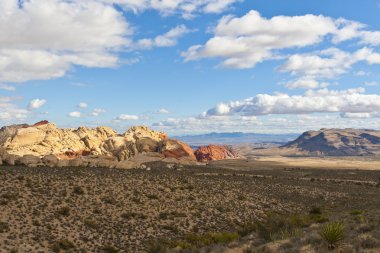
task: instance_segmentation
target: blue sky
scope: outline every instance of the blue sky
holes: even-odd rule
[[[88,0],[84,1],[42,0],[27,1],[3,0],[0,4],[0,33],[7,35],[0,39],[0,125],[25,122],[32,123],[46,118],[62,127],[109,125],[120,131],[126,130],[129,126],[144,124],[176,135],[210,132],[230,132],[235,131],[272,133],[295,132],[326,127],[347,127],[380,128],[380,2],[375,0],[361,1],[322,0],[318,1],[304,0],[256,0]]]

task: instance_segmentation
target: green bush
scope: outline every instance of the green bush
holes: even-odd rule
[[[321,234],[322,238],[326,241],[328,245],[328,249],[332,250],[335,249],[344,238],[344,227],[343,223],[339,222],[335,222],[333,223],[329,223],[323,226],[321,230]]]

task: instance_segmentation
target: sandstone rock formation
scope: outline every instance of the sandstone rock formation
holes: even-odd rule
[[[207,162],[213,160],[235,159],[237,159],[241,158],[237,152],[232,149],[232,147],[228,146],[210,145],[208,146],[199,147],[195,152],[195,155],[198,161],[201,162]]]
[[[42,121],[32,125],[25,124],[8,126],[0,129],[0,162],[11,165],[44,166],[57,167],[70,166],[109,167],[124,167],[129,168],[138,166],[143,163],[153,161],[161,161],[169,157],[181,162],[197,163],[192,149],[184,143],[174,140],[167,139],[167,134],[154,131],[144,126],[136,126],[131,128],[123,134],[118,134],[112,129],[108,127],[100,127],[94,128],[80,127],[76,129],[61,129],[46,121]]]
[[[345,156],[370,155],[380,155],[380,131],[363,129],[322,129],[318,131],[309,131],[304,133],[295,140],[281,147],[282,150],[294,150],[303,155],[310,155]]]
[[[196,158],[193,149],[188,145],[184,143],[177,140],[174,140],[168,139],[163,141],[162,141],[159,148],[160,153],[162,153],[165,157],[176,158],[186,158],[195,160]]]

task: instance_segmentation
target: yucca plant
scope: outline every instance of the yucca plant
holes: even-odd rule
[[[343,223],[339,222],[335,222],[333,223],[329,223],[323,226],[321,230],[321,234],[322,238],[326,241],[328,245],[328,249],[331,250],[335,249],[344,238],[344,227]]]

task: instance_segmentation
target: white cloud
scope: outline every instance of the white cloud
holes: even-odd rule
[[[172,133],[180,133],[182,134],[187,133],[192,134],[201,132],[205,132],[209,133],[211,128],[214,131],[228,132],[245,131],[253,127],[257,127],[262,125],[261,121],[255,117],[238,116],[234,117],[211,117],[205,118],[199,117],[179,118],[169,118],[160,122],[152,124],[152,126],[166,132],[168,131]]]
[[[190,61],[205,58],[219,58],[223,59],[221,67],[244,69],[253,67],[257,64],[265,60],[277,58],[282,49],[299,48],[318,44],[326,39],[328,35],[332,35],[332,43],[338,43],[350,39],[359,38],[362,44],[376,45],[380,44],[380,32],[374,31],[365,31],[361,30],[365,25],[352,21],[341,19],[336,20],[332,18],[320,15],[286,16],[275,16],[269,19],[262,17],[256,10],[252,10],[242,17],[225,16],[220,20],[213,31],[214,36],[203,45],[194,45],[182,54],[186,61]],[[379,62],[378,56],[372,56],[374,60],[367,59],[368,63],[375,62]],[[309,59],[315,61],[319,59]]]
[[[376,86],[380,85],[380,83],[376,81],[368,81],[364,83],[364,85],[369,86]]]
[[[259,94],[253,97],[243,100],[226,103],[222,103],[202,114],[202,117],[236,115],[251,116],[277,114],[298,114],[343,112],[344,113],[371,113],[380,111],[380,95],[372,94],[364,94],[365,90],[362,88],[339,91],[333,91],[325,88],[320,90],[314,91],[310,90],[302,95],[298,95],[278,94],[274,95],[264,94]]]
[[[158,113],[161,114],[169,114],[170,113],[169,110],[168,110],[164,108],[160,108],[162,109],[158,110]]]
[[[72,111],[74,112],[70,112],[68,115],[69,117],[76,118],[80,118],[81,116],[81,112],[77,111]]]
[[[276,16],[269,19],[264,18],[256,11],[252,10],[242,17],[236,17],[229,15],[222,18],[217,25],[214,31],[214,36],[204,45],[195,45],[182,54],[187,61],[213,57],[218,57],[226,59],[220,64],[224,67],[235,68],[249,68],[253,67],[258,63],[273,57],[273,50],[280,49],[298,47],[302,47],[319,43],[328,34],[334,32],[336,28],[334,22],[331,18],[322,16],[311,15],[288,17],[290,16]]]
[[[330,85],[329,83],[325,82],[320,82],[312,78],[305,77],[296,80],[290,81],[285,84],[285,87],[289,89],[296,89],[300,88],[305,89],[311,89],[324,88]]]
[[[102,113],[106,112],[106,110],[100,108],[97,108],[93,109],[93,110],[90,114],[90,116],[94,116],[94,117],[98,116]]]
[[[132,48],[139,49],[151,49],[154,47],[169,47],[174,46],[178,43],[178,39],[180,38],[187,33],[191,32],[190,28],[189,30],[185,25],[178,25],[170,30],[164,34],[158,36],[153,39],[141,39],[137,41],[135,46],[132,46]]]
[[[372,113],[342,113],[340,114],[342,118],[370,118],[374,116],[374,114]]]
[[[118,56],[114,53],[128,44],[131,31],[123,15],[112,6],[96,1],[68,1],[56,0],[22,1],[22,8],[19,7],[19,0],[2,0],[0,6],[1,19],[0,34],[7,34],[0,37],[0,82],[23,82],[31,80],[40,80],[61,77],[74,65],[80,65],[88,67],[112,67],[118,64]]]
[[[140,118],[136,115],[132,115],[123,114],[119,115],[119,116],[115,118],[115,120],[126,121],[135,121],[139,119]]]
[[[38,99],[34,99],[29,102],[28,108],[31,112],[31,110],[35,110],[40,108],[44,105],[45,105],[47,101],[44,99],[40,99],[36,98]]]
[[[88,104],[84,102],[82,102],[78,104],[78,107],[82,109],[89,107],[88,106]]]
[[[169,15],[179,13],[185,18],[191,18],[195,15],[201,13],[219,13],[224,11],[228,8],[233,4],[237,2],[241,2],[244,0],[99,0],[101,1],[111,3],[115,3],[119,4],[125,8],[131,10],[135,12],[141,12],[148,9],[152,9],[157,10],[164,15]]]
[[[28,110],[20,108],[14,104],[15,100],[19,99],[18,98],[12,97],[4,97],[0,96],[0,121],[12,122],[17,121],[23,120],[27,117],[30,112]]]
[[[372,51],[374,50],[366,47],[352,53],[346,52],[336,48],[331,48],[312,54],[295,54],[289,57],[287,61],[279,68],[280,71],[285,72],[289,72],[293,75],[324,78],[332,78],[338,76],[347,72],[352,66],[354,64],[361,61],[365,61],[369,64],[380,64],[380,54]]]
[[[0,82],[0,89],[3,90],[10,91],[14,91],[17,89],[13,86],[5,84],[1,84]]]

